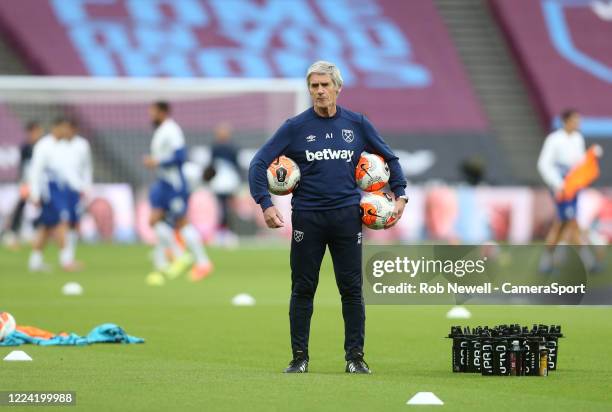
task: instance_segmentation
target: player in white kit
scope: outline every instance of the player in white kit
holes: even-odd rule
[[[45,271],[49,269],[43,258],[43,251],[49,238],[54,234],[60,248],[60,254],[59,258],[62,268],[67,271],[73,271],[77,269],[72,255],[66,246],[65,238],[70,215],[67,197],[67,180],[69,164],[66,160],[66,153],[63,140],[69,135],[69,123],[66,119],[60,118],[53,122],[51,133],[43,137],[34,147],[28,180],[30,185],[30,200],[36,205],[40,206],[40,214],[35,223],[38,227],[38,233],[33,243],[32,250],[29,260],[29,270],[34,271]]]
[[[66,236],[66,246],[73,260],[76,253],[76,248],[78,241],[78,235],[80,219],[84,209],[84,202],[87,195],[91,190],[93,182],[93,168],[90,144],[87,140],[78,134],[76,121],[70,120],[69,136],[60,143],[65,153],[64,160],[66,164],[67,181],[66,198],[69,213],[68,228]]]
[[[540,272],[550,272],[553,268],[553,255],[555,248],[560,242],[565,240],[574,245],[583,245],[580,228],[577,222],[577,216],[578,194],[571,199],[561,199],[560,195],[563,189],[565,176],[586,157],[585,139],[579,131],[580,121],[580,115],[575,109],[567,109],[561,115],[562,127],[547,136],[538,159],[538,169],[542,178],[549,188],[553,196],[557,211],[558,219],[553,224],[547,236],[546,243],[546,249],[540,261]],[[587,248],[581,248],[581,256],[587,267],[593,264],[593,258]]]
[[[156,270],[171,277],[176,277],[193,264],[191,272],[191,280],[198,281],[209,275],[212,270],[212,265],[204,249],[199,235],[195,228],[189,223],[186,215],[190,193],[182,168],[187,156],[187,152],[184,135],[180,127],[170,116],[171,110],[169,103],[160,101],[152,104],[149,108],[149,114],[155,130],[151,144],[151,154],[144,157],[143,162],[146,167],[157,170],[157,178],[150,189],[149,198],[151,206],[150,224],[154,230],[157,237],[157,242],[154,252],[154,262]],[[179,233],[191,255],[182,250],[175,237],[175,230]],[[174,259],[172,263],[168,264],[166,253],[169,249]]]

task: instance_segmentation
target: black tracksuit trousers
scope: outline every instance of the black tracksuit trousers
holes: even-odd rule
[[[365,332],[365,306],[362,294],[362,234],[361,217],[358,205],[335,209],[311,211],[293,210],[292,221],[293,234],[291,246],[290,262],[292,275],[292,286],[289,317],[290,315],[291,343],[293,351],[303,351],[307,356],[310,325],[313,309],[313,301],[318,283],[320,266],[327,246],[331,253],[337,286],[340,291],[345,330],[345,340],[344,347],[347,361],[354,352],[363,352]]]

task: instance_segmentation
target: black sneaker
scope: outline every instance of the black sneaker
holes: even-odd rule
[[[284,371],[284,373],[308,373],[308,359],[302,351],[296,351],[293,358],[290,362],[288,366]]]
[[[347,361],[345,372],[347,373],[362,374],[370,374],[372,373],[368,365],[363,358],[363,353],[355,353],[352,358]]]

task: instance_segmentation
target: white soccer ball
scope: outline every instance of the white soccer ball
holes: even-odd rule
[[[362,221],[368,228],[375,229],[384,229],[385,225],[392,222],[394,218],[393,214],[395,207],[394,199],[391,194],[380,191],[365,193],[360,202]]]
[[[363,190],[369,192],[380,190],[385,186],[389,179],[390,175],[389,167],[382,157],[378,155],[366,152],[362,152],[356,168],[355,175],[358,186]]]
[[[268,188],[271,193],[277,195],[286,195],[292,192],[297,185],[300,179],[300,171],[298,165],[291,159],[285,156],[281,156],[273,160],[267,170]]]
[[[0,312],[0,342],[7,336],[11,333],[15,331],[16,327],[16,323],[14,317],[10,313],[6,312]]]

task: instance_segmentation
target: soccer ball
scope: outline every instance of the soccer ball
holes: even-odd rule
[[[390,194],[380,191],[366,193],[361,199],[360,206],[362,221],[369,229],[383,229],[386,225],[394,220],[393,214],[395,206],[393,198]]]
[[[0,312],[0,341],[1,341],[16,329],[16,323],[14,317],[10,313],[6,312]]]
[[[361,155],[356,168],[355,175],[358,186],[364,191],[371,192],[379,190],[383,188],[389,180],[390,174],[389,168],[387,164],[381,156],[367,152],[363,152]]]
[[[281,155],[272,161],[267,170],[268,188],[271,193],[277,195],[286,195],[292,192],[297,185],[300,179],[300,170],[296,163],[291,159]]]

